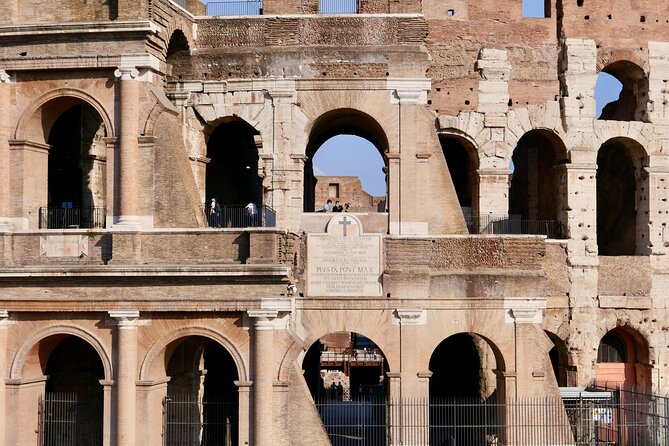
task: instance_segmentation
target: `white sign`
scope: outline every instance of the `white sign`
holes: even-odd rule
[[[612,424],[612,412],[610,408],[593,408],[593,421],[606,424]]]
[[[47,257],[73,257],[88,256],[88,238],[84,235],[49,235],[40,237],[40,255]]]
[[[381,275],[381,234],[362,234],[360,222],[354,216],[344,213],[335,216],[329,221],[326,234],[309,234],[307,241],[307,294],[311,296],[382,296]]]

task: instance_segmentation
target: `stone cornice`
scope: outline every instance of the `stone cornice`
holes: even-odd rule
[[[0,26],[0,38],[5,37],[32,37],[46,35],[84,34],[89,35],[99,33],[125,33],[130,32],[153,33],[159,32],[160,28],[156,24],[151,21],[112,21],[110,22],[89,22],[67,23],[39,24]]]

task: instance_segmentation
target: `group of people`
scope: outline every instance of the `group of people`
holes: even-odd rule
[[[236,221],[232,222],[234,227],[241,226],[257,226],[259,222],[258,219],[258,209],[255,203],[250,202],[244,207],[243,216],[230,215],[229,217],[235,220],[244,220],[242,221]],[[215,197],[213,197],[207,212],[208,222],[210,227],[221,227],[223,222],[223,215],[222,208]]]
[[[332,204],[332,200],[328,199],[323,205],[320,212],[349,212],[351,207],[351,203],[349,202],[344,203],[342,206],[339,201],[335,201],[334,205]]]

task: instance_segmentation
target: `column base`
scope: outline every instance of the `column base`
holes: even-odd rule
[[[153,228],[153,216],[135,216],[125,215],[123,216],[111,216],[107,218],[107,227],[112,229],[134,231]]]

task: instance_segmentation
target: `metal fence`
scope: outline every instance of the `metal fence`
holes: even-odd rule
[[[319,12],[323,14],[356,14],[358,11],[358,0],[319,0]]]
[[[566,231],[562,223],[554,220],[522,220],[520,215],[515,214],[505,215],[486,214],[479,216],[467,216],[466,221],[470,234],[513,234],[544,235],[551,239],[563,239],[566,235]]]
[[[47,392],[39,401],[39,444],[43,446],[101,446],[103,442],[103,394],[86,396],[79,395],[75,393]]]
[[[611,392],[609,397],[600,399],[584,398],[567,399],[553,398],[532,398],[501,401],[486,401],[453,399],[409,400],[365,400],[351,401],[329,400],[319,401],[316,405],[332,445],[341,446],[365,445],[378,446],[396,445],[473,446],[669,446],[669,398],[618,390]]]
[[[246,227],[276,227],[276,214],[274,210],[268,206],[262,206],[257,208],[257,213],[252,215],[248,212],[245,206],[233,206],[223,205],[218,209],[213,209],[209,206],[205,206],[204,211],[207,222],[209,227],[243,228]]]
[[[194,395],[184,394],[168,395],[163,402],[163,446],[236,446],[238,442],[238,403],[222,396],[207,396],[203,400]]]
[[[41,207],[39,210],[39,228],[44,229],[90,228],[105,228],[106,212],[104,207],[88,207],[66,208],[55,208]]]
[[[206,4],[206,16],[230,16],[253,15],[262,15],[263,11],[263,4],[262,0],[246,0],[242,1],[210,2]]]

